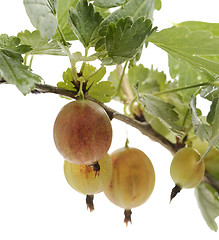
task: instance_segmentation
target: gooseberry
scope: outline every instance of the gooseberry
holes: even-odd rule
[[[107,152],[111,144],[112,138],[112,128],[110,120],[107,114],[103,108],[96,103],[88,100],[77,100],[69,103],[62,108],[57,117],[54,124],[54,138],[55,144],[58,150],[65,160],[69,161],[75,164],[91,164],[97,161],[104,156]]]
[[[219,180],[219,150],[217,150],[214,146],[206,156],[204,159],[205,165],[205,170],[212,176],[216,179]],[[208,146],[208,142],[206,141],[202,141],[198,138],[195,138],[192,142],[192,146],[202,155],[204,154]]]
[[[111,181],[104,191],[105,194],[110,201],[116,205],[120,207],[125,209],[125,220],[126,226],[130,220],[131,223],[131,209],[141,205],[149,198],[154,188],[155,180],[155,174],[153,166],[151,162],[147,156],[141,150],[134,148],[125,147],[117,150],[111,154],[112,161],[113,165],[113,172]]]
[[[201,156],[194,148],[190,147],[186,147],[181,149],[174,155],[170,168],[170,174],[172,179],[176,185],[175,186],[172,190],[171,196],[171,200],[173,199],[182,188],[193,188],[197,186],[198,186],[202,179],[205,171],[205,166],[203,161],[201,161]]]
[[[86,199],[87,205],[90,210],[93,210],[93,195],[103,191],[110,181],[112,176],[112,162],[110,157],[109,154],[105,154],[98,162],[100,166],[98,173],[92,165],[91,166],[83,165],[79,165],[73,164],[68,161],[64,160],[64,171],[65,177],[70,186],[75,190],[80,193],[87,195]]]

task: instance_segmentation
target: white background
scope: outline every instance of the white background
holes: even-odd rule
[[[24,97],[14,86],[0,85],[0,239],[5,240],[20,239],[24,240],[73,239],[127,239],[163,239],[174,240],[197,239],[202,240],[207,239],[218,240],[219,234],[212,231],[208,228],[202,217],[192,190],[184,190],[169,204],[170,191],[174,185],[169,174],[169,168],[172,157],[168,151],[146,137],[141,135],[138,131],[116,120],[112,120],[113,130],[113,141],[109,152],[124,146],[127,133],[130,141],[130,146],[136,147],[144,151],[152,161],[156,172],[156,183],[154,191],[150,199],[143,205],[133,210],[132,220],[133,224],[126,228],[123,222],[123,209],[111,204],[102,192],[95,196],[95,211],[91,213],[85,207],[85,196],[74,191],[66,182],[63,172],[63,159],[56,150],[53,140],[53,123],[61,107],[69,101],[53,94],[29,95]],[[219,5],[218,0],[163,0],[163,7],[161,11],[154,13],[155,23],[159,28],[170,27],[172,22],[176,23],[187,20],[198,20],[212,22],[218,22],[218,13]],[[0,32],[15,36],[19,31],[27,29],[34,30],[25,12],[22,1],[14,0],[4,1],[0,0]],[[43,77],[46,83],[54,85],[62,79],[62,74],[69,66],[68,58],[63,57],[36,56],[33,62],[33,71]],[[145,53],[141,61],[149,68],[152,64],[167,73],[167,57],[164,52],[150,45],[150,49]],[[122,112],[121,106],[117,103],[108,104]],[[74,49],[78,52],[78,43]]]

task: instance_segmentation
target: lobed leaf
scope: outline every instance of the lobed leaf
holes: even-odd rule
[[[210,229],[217,231],[218,229],[218,227],[215,221],[215,218],[219,216],[219,201],[218,192],[210,185],[205,183],[201,183],[195,190],[195,194],[198,204],[199,207],[201,211],[202,215]]]
[[[144,17],[150,19],[152,19],[155,5],[155,0],[129,0],[121,7],[123,8],[118,9],[113,12],[106,18],[104,20],[101,24],[101,29],[99,32],[99,33],[101,36],[105,36],[107,31],[108,25],[113,22],[114,23],[118,22],[121,18],[132,17],[134,21],[143,16]]]
[[[63,71],[63,81],[57,83],[57,85],[59,88],[68,89],[66,90],[76,91],[76,89],[73,82],[74,82],[73,73],[72,75],[72,71],[69,67],[64,73]]]
[[[43,38],[45,37],[50,40],[54,35],[56,31],[57,27],[57,21],[52,8],[51,7],[48,0],[23,0],[24,5],[28,16],[29,16],[31,22],[36,29],[40,30],[40,32]]]
[[[35,87],[35,83],[38,83],[42,81],[41,77],[31,72],[31,71],[27,66],[23,65],[19,58],[13,58],[5,54],[4,51],[0,51],[0,74],[7,82],[11,84],[15,84],[17,87],[24,95],[30,92],[30,90],[34,88]]]
[[[75,34],[82,43],[83,44],[85,48],[89,47],[99,38],[98,31],[100,24],[103,19],[99,12],[94,12],[94,8],[92,4],[88,4],[87,0],[80,0],[77,4],[76,9],[72,8],[71,7],[69,13],[70,17],[70,21],[72,25],[72,28]]]
[[[147,19],[146,21],[144,17],[138,18],[134,23],[133,20],[130,16],[125,19],[120,19],[116,24],[110,23],[107,30],[106,37],[99,40],[95,46],[96,50],[101,52],[99,57],[103,63],[107,65],[116,64],[120,64],[126,60],[133,58],[137,53],[139,49],[144,42],[146,38],[151,32],[152,25],[151,20]]]
[[[21,41],[22,44],[25,44],[30,46],[32,50],[29,53],[33,55],[38,54],[58,55],[64,56],[65,55],[66,55],[63,51],[63,50],[60,46],[60,45],[56,40],[52,40],[48,42],[47,38],[43,38],[41,35],[39,30],[36,30],[32,32],[30,32],[27,30],[23,31],[25,32],[21,32],[17,35]]]
[[[88,92],[89,95],[93,98],[101,102],[109,102],[112,98],[112,97],[115,93],[115,87],[114,87],[112,82],[108,81],[101,81],[95,85],[95,87],[90,88],[90,90]]]

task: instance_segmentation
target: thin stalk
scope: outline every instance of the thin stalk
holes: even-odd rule
[[[117,92],[120,92],[123,80],[125,73],[126,68],[128,64],[128,61],[126,61],[126,62],[123,69],[119,82],[117,90]]]
[[[57,29],[62,41],[64,46],[68,46],[68,44],[62,31],[60,27],[58,26],[57,25]]]
[[[204,82],[206,83],[202,83],[188,86],[184,87],[175,88],[163,91],[158,92],[153,94],[155,96],[157,96],[170,93],[175,92],[186,90],[193,88],[205,86],[211,85],[215,85],[213,83],[209,82]]]
[[[85,60],[82,64],[80,71],[82,74],[84,70],[84,69],[86,65],[86,64]],[[85,57],[89,56],[88,55],[88,52],[89,48],[87,48],[89,47],[85,48]]]
[[[33,60],[33,56],[34,57],[32,54],[29,64],[30,69],[31,68]]]

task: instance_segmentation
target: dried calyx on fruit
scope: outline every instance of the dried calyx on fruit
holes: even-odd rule
[[[179,193],[182,188],[193,188],[197,186],[198,186],[202,179],[205,171],[205,167],[204,163],[201,159],[201,155],[194,148],[190,147],[186,147],[181,149],[174,155],[170,168],[170,174],[172,179],[176,185],[175,186],[172,190],[171,194],[170,201]]]
[[[153,166],[151,162],[147,156],[143,152],[138,149],[134,148],[125,147],[117,150],[111,154],[112,161],[113,165],[113,172],[111,181],[104,191],[105,194],[110,201],[116,205],[120,207],[125,209],[125,220],[126,226],[131,220],[131,209],[141,205],[149,198],[154,188],[155,180],[155,174]]]
[[[98,162],[99,168],[98,175],[96,170],[91,166],[83,165],[79,165],[73,164],[67,161],[64,162],[64,171],[65,177],[70,186],[75,190],[85,195],[86,195],[86,200],[87,206],[91,211],[94,209],[93,202],[93,195],[103,191],[110,181],[112,176],[112,162],[110,157],[109,154],[105,154],[105,156],[101,158]]]
[[[103,108],[96,103],[88,100],[78,100],[69,103],[62,108],[57,117],[54,124],[54,138],[55,144],[58,150],[64,159],[74,164],[86,164],[88,165],[93,164],[104,156],[107,152],[111,144],[112,138],[112,128],[110,120],[107,114]]]

